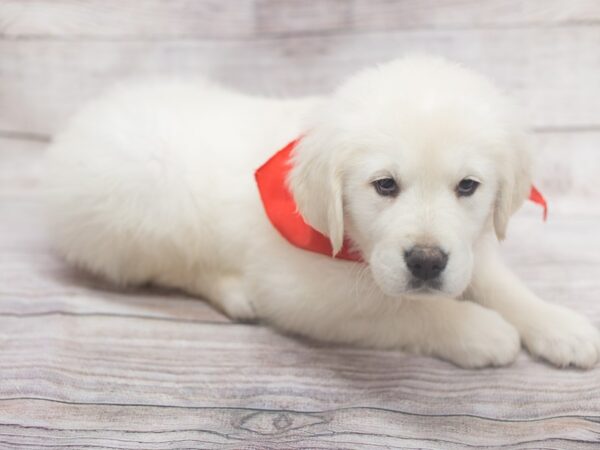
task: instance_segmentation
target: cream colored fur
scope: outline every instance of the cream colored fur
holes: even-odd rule
[[[483,78],[459,66],[436,58],[410,57],[355,74],[329,97],[283,100],[250,97],[204,81],[152,81],[126,84],[88,105],[56,139],[49,152],[48,194],[51,225],[56,245],[67,260],[120,285],[135,285],[147,283],[176,287],[207,299],[234,319],[261,319],[279,328],[321,340],[382,348],[396,348],[437,356],[466,367],[509,364],[517,355],[521,341],[532,354],[559,366],[592,367],[600,357],[599,333],[583,316],[535,297],[499,260],[497,239],[505,236],[509,218],[525,200],[531,184],[528,142],[520,120],[504,96]],[[365,264],[339,260],[294,248],[278,234],[266,218],[253,177],[254,170],[285,144],[302,134],[289,183],[301,213],[308,223],[328,236],[337,251],[347,235],[364,255]],[[449,259],[438,289],[413,290],[403,254],[414,245],[437,245],[449,254]],[[396,198],[378,196],[370,182],[381,176],[393,176],[401,187]],[[482,183],[471,197],[456,197],[455,186],[465,177],[474,177]]]

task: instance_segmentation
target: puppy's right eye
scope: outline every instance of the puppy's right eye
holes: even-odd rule
[[[459,197],[471,196],[477,189],[480,184],[480,182],[470,178],[466,178],[462,180],[459,183],[456,188],[456,192]]]
[[[399,188],[396,182],[393,178],[384,178],[376,180],[372,183],[379,195],[384,196],[396,196],[399,192]]]

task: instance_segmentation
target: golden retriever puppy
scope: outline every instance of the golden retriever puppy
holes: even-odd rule
[[[529,352],[558,366],[592,367],[600,357],[600,335],[587,319],[563,307],[539,300],[500,260],[497,249],[509,221],[531,190],[529,148],[524,128],[507,99],[484,78],[460,66],[436,58],[410,57],[359,72],[328,97],[284,100],[250,97],[204,81],[154,81],[125,85],[85,107],[56,139],[49,152],[49,209],[55,243],[67,260],[120,285],[156,284],[178,288],[208,300],[236,320],[260,319],[284,330],[326,341],[381,348],[395,348],[440,357],[466,368],[508,364],[517,356],[522,342]]]

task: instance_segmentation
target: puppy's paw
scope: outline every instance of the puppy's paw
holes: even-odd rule
[[[503,319],[498,313],[470,303],[464,302],[465,311],[463,317],[458,319],[456,334],[448,338],[442,357],[462,367],[469,368],[479,368],[489,366],[499,366],[506,365],[514,361],[520,350],[520,338],[516,328]]]
[[[223,296],[221,306],[229,318],[244,322],[250,322],[256,320],[257,316],[252,305],[243,292],[237,291],[239,292],[233,292]]]
[[[525,346],[531,354],[544,359],[557,366],[562,367],[572,366],[582,368],[592,368],[600,359],[600,332],[584,317],[566,308],[556,305],[544,305],[542,310],[538,311],[522,329],[522,337]]]
[[[252,322],[258,318],[252,303],[245,292],[243,280],[239,277],[233,276],[223,276],[215,280],[207,286],[202,286],[196,290],[202,295],[206,292],[211,303],[232,319],[244,322]]]

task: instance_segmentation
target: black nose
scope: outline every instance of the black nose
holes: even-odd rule
[[[405,253],[404,258],[407,265],[414,277],[423,280],[430,280],[438,277],[445,268],[448,260],[448,255],[439,248],[437,247],[416,246]]]

